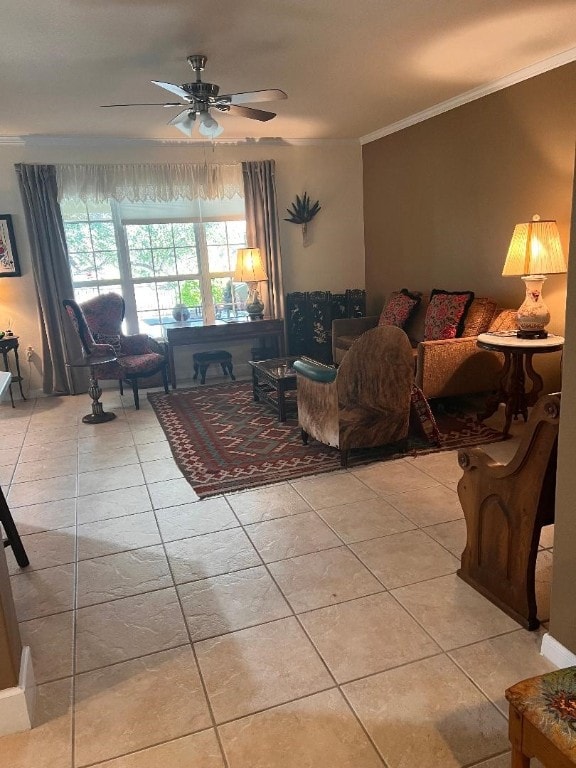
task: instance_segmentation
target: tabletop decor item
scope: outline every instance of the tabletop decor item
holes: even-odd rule
[[[174,318],[177,322],[184,322],[190,319],[190,311],[186,305],[182,304],[176,304],[172,310],[172,314]]]
[[[6,277],[21,276],[12,223],[12,217],[8,214],[0,215],[0,277]]]
[[[547,274],[565,273],[567,269],[556,221],[552,220],[541,220],[536,214],[530,222],[517,224],[514,230],[503,270],[503,276],[520,275],[525,284],[526,292],[524,301],[518,310],[517,317],[518,328],[517,337],[526,339],[547,338],[545,327],[550,321],[550,312],[542,297],[542,287]]]
[[[316,215],[322,209],[318,200],[312,205],[310,198],[305,191],[302,197],[296,194],[296,200],[291,204],[291,208],[286,209],[290,217],[283,219],[291,223],[300,224],[302,228],[303,244],[305,248],[309,243],[307,235],[307,225]]]
[[[258,285],[261,282],[267,281],[268,277],[264,269],[259,248],[243,248],[236,251],[237,257],[235,272],[233,277],[235,283],[246,283],[249,287],[249,292],[246,303],[246,310],[251,320],[263,319],[264,315],[264,304],[259,292]]]

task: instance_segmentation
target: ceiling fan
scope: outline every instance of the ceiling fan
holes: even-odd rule
[[[200,135],[214,139],[222,133],[223,129],[211,114],[210,110],[237,115],[264,122],[276,117],[275,113],[241,105],[249,103],[287,99],[287,94],[282,90],[274,89],[219,95],[219,85],[203,82],[200,74],[205,68],[207,57],[203,55],[189,55],[187,59],[197,76],[194,82],[177,85],[160,81],[150,81],[180,97],[181,101],[164,103],[142,103],[101,105],[107,108],[112,107],[145,106],[186,107],[167,124],[174,126],[191,138],[196,122]]]

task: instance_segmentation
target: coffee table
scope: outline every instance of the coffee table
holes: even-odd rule
[[[279,422],[285,422],[287,417],[287,409],[295,404],[295,400],[286,399],[287,392],[296,390],[297,382],[296,373],[292,366],[293,362],[299,357],[283,357],[260,361],[249,361],[252,371],[253,399],[257,402],[263,401],[273,406],[277,412]]]

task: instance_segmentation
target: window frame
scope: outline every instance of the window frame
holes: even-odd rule
[[[246,222],[245,214],[234,214],[212,215],[207,218],[200,216],[177,216],[169,218],[156,217],[152,218],[132,217],[122,218],[120,203],[111,199],[109,203],[118,259],[119,278],[110,278],[90,280],[73,280],[74,291],[78,288],[95,288],[116,287],[120,284],[125,304],[125,321],[127,334],[134,334],[140,332],[135,287],[139,284],[174,282],[180,283],[191,279],[199,282],[202,307],[202,321],[204,325],[215,324],[216,314],[212,291],[212,279],[229,278],[233,280],[234,270],[210,272],[208,244],[206,237],[205,225],[212,222]],[[132,225],[177,224],[179,223],[192,224],[194,228],[198,268],[198,272],[148,277],[134,277],[132,273],[129,248],[126,227]],[[68,220],[63,217],[65,223],[86,223],[89,227],[92,222],[88,208],[85,203],[86,218],[81,220]],[[246,247],[245,243],[236,244],[236,249]],[[228,241],[225,246],[230,250]]]

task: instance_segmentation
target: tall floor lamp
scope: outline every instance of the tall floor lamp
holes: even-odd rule
[[[245,248],[237,250],[237,256],[236,269],[233,277],[234,282],[243,282],[248,284],[249,288],[249,293],[246,304],[246,309],[251,320],[263,319],[264,315],[264,304],[260,296],[258,288],[258,282],[267,281],[268,277],[264,269],[259,248]]]

